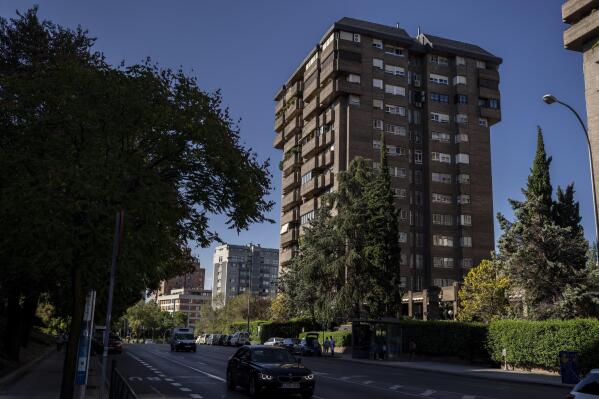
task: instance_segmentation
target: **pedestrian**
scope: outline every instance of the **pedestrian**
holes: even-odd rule
[[[330,345],[330,342],[328,337],[326,337],[325,342],[324,340],[323,346],[325,354],[328,353]]]
[[[334,356],[335,342],[334,338],[331,335],[329,343],[330,342],[331,355],[332,357]]]
[[[410,340],[409,345],[409,360],[411,361],[415,355],[416,351],[416,343],[414,340]]]

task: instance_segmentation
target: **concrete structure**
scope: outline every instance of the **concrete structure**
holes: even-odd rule
[[[169,293],[161,294],[157,296],[156,301],[161,310],[169,312],[169,313],[180,312],[184,313],[187,317],[188,321],[188,327],[194,327],[196,323],[200,318],[200,311],[202,306],[211,306],[212,290],[192,290],[185,288],[172,289]]]
[[[583,56],[583,68],[585,79],[585,91],[589,138],[593,155],[593,169],[595,173],[595,187],[599,187],[599,68],[599,0],[568,0],[562,6],[562,17],[564,22],[571,25],[564,33],[564,45],[566,49],[581,52]],[[599,204],[599,196],[594,199]]]
[[[490,141],[490,126],[501,120],[498,67],[503,60],[477,46],[422,33],[413,38],[401,29],[344,17],[332,25],[275,96],[275,148],[283,150],[280,266],[286,267],[296,252],[303,226],[313,218],[322,194],[335,189],[337,174],[347,168],[356,155],[372,160],[374,168],[378,166],[381,132],[385,134],[395,195],[400,218],[400,230],[402,287],[418,292],[430,286],[448,286],[462,279],[468,268],[487,257],[494,247]]]
[[[227,244],[216,247],[213,259],[214,270],[213,278],[212,305],[214,309],[224,306],[231,298],[249,291],[254,295],[262,297],[273,297],[276,293],[276,284],[278,276],[279,253],[277,249],[262,248],[258,245],[251,244],[244,246]]]
[[[458,294],[460,287],[459,283],[454,282],[451,286],[439,287],[434,287],[417,292],[409,290],[403,295],[402,302],[402,314],[412,318],[426,320],[451,319],[455,319],[458,312],[458,305],[459,299]]]
[[[174,289],[184,288],[189,290],[204,291],[205,275],[205,269],[201,267],[200,263],[194,260],[194,272],[184,274],[162,282],[161,283],[157,294],[162,295],[170,293]]]

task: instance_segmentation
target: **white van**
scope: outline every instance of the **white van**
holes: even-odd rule
[[[236,346],[249,345],[251,344],[250,339],[250,334],[247,332],[238,332],[234,334],[233,335],[230,341],[231,346]]]
[[[180,350],[191,351],[196,352],[196,344],[192,328],[173,328],[171,332],[170,345],[171,352]]]

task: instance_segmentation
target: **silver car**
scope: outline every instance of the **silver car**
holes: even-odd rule
[[[567,399],[599,399],[599,369],[593,369],[587,375],[584,379],[577,384],[567,397]]]

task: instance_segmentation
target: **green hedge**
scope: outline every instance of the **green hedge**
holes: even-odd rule
[[[579,319],[577,320],[555,320],[539,321],[503,320],[490,323],[488,337],[488,349],[493,360],[497,362],[502,362],[502,349],[506,348],[507,362],[517,367],[530,368],[542,368],[550,370],[555,370],[559,369],[558,351],[567,350],[580,352],[582,369],[586,371],[599,365],[599,321],[594,319]]]
[[[336,347],[351,347],[351,331],[345,330],[340,331],[310,331],[311,333],[315,333],[319,334],[319,341],[322,345],[326,337],[334,337]],[[304,338],[308,332],[304,332],[299,334],[299,338]]]
[[[268,321],[255,321],[250,323],[251,342],[261,343],[265,342],[268,338],[275,337],[298,337],[300,333],[318,328],[316,324],[309,319],[299,318],[301,319],[292,319],[286,322]],[[239,322],[233,324],[229,327],[230,331],[247,331],[247,323]]]

